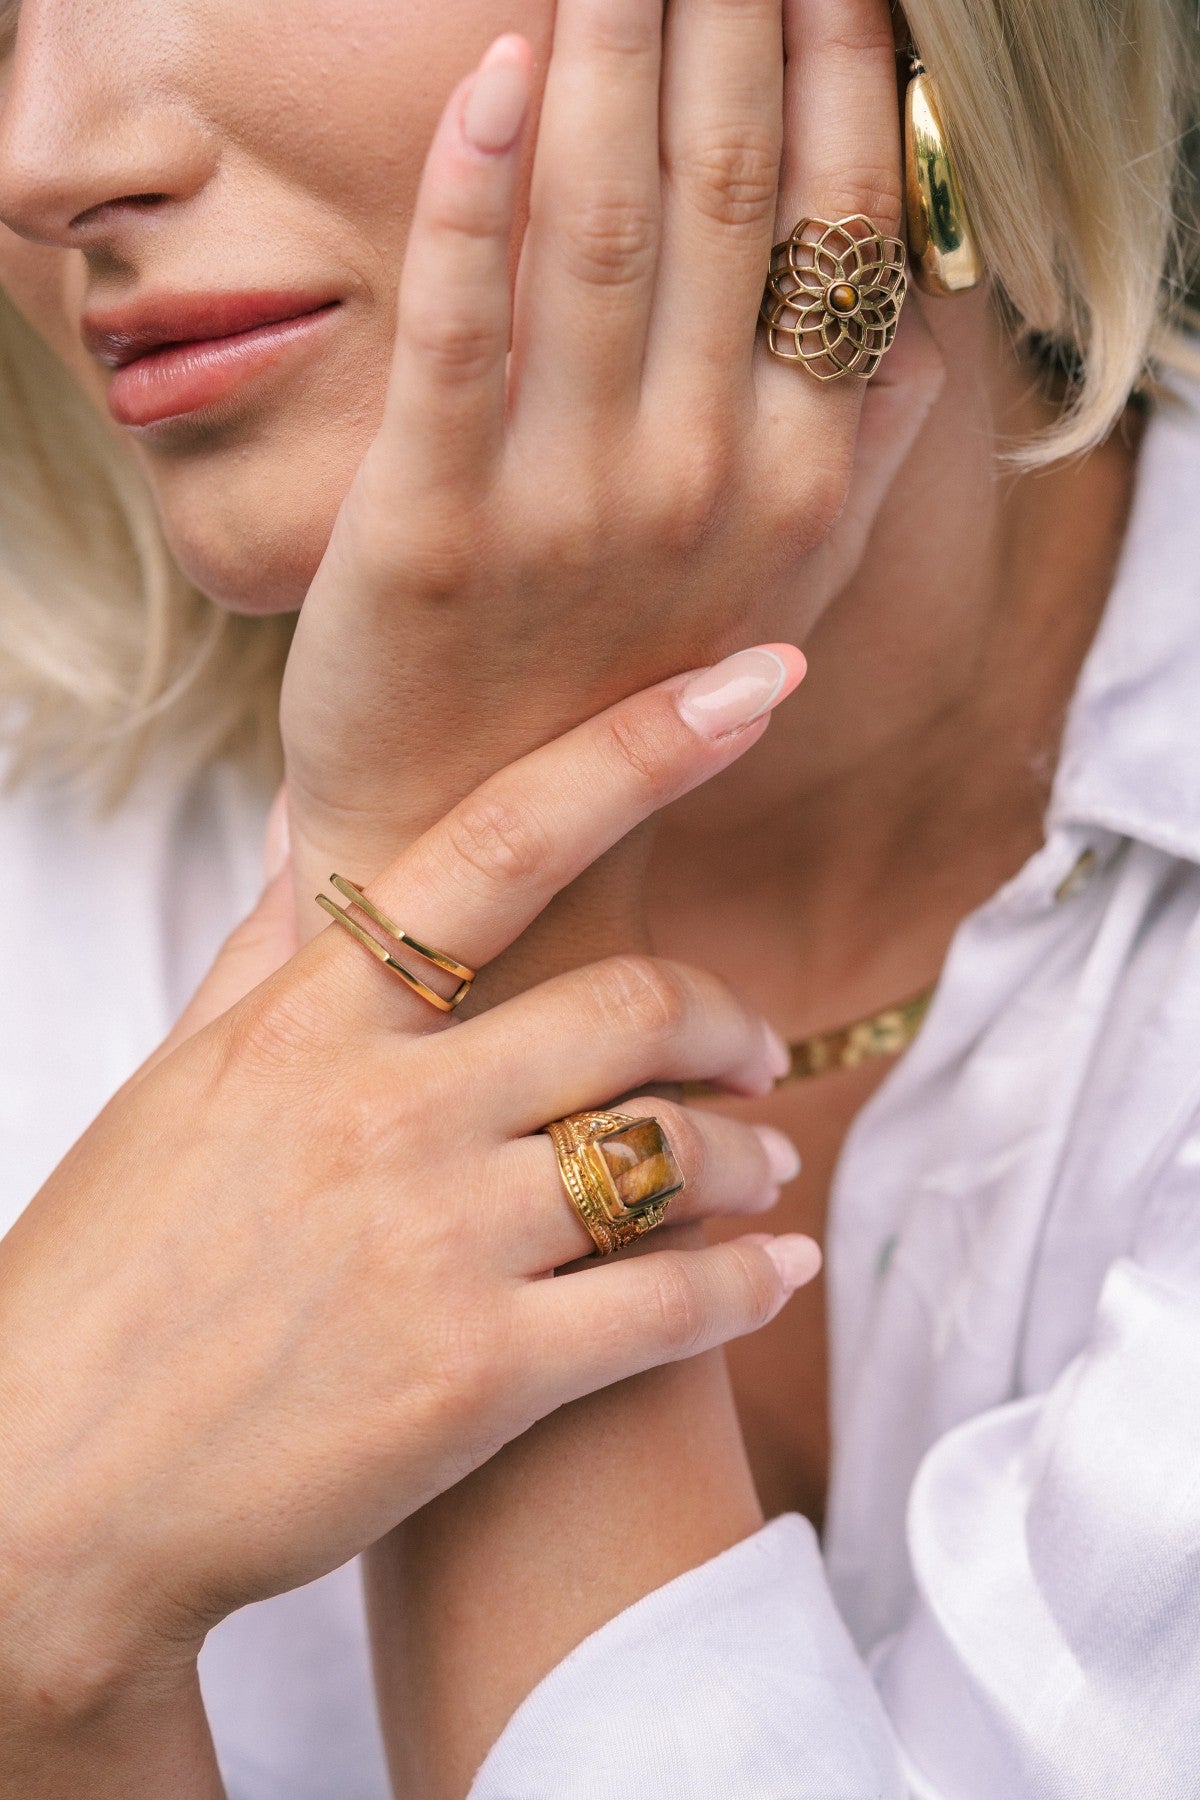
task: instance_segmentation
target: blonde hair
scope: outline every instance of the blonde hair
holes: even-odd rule
[[[105,804],[116,804],[160,745],[186,769],[220,758],[234,758],[268,783],[279,779],[278,694],[294,618],[242,618],[215,606],[184,579],[166,547],[149,489],[131,455],[59,361],[0,291],[0,740],[8,752],[8,786],[30,776],[87,787]]]
[[[1196,259],[1197,209],[1191,161],[1200,92],[1200,32],[1193,0],[908,0],[906,11],[916,44],[933,76],[988,272],[1019,334],[1055,345],[1074,373],[1055,431],[1021,452],[1030,463],[1081,451],[1101,440],[1151,369],[1189,360],[1179,328]],[[251,756],[269,773],[278,765],[277,698],[291,620],[234,618],[212,606],[182,579],[165,548],[148,491],[132,461],[50,354],[0,296],[0,720],[18,775],[38,768],[117,797],[161,737],[185,760]]]
[[[906,14],[925,64],[935,74],[941,106],[986,266],[1020,333],[1056,347],[1074,375],[1062,414],[1048,438],[1026,447],[1021,460],[1033,463],[1085,450],[1102,438],[1154,364],[1197,370],[1197,357],[1180,332],[1197,263],[1196,129],[1200,115],[1200,15],[1193,0],[907,0]]]

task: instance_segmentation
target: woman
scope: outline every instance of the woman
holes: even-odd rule
[[[1165,385],[1178,321],[1181,149],[1193,114],[1196,30],[1168,1],[535,0],[399,18],[375,0],[292,6],[30,0],[13,13],[0,114],[0,276],[25,315],[132,446],[179,566],[204,595],[240,615],[300,608],[281,709],[290,857],[277,808],[272,880],[155,1052],[192,970],[247,894],[246,847],[262,821],[224,750],[261,715],[276,627],[246,619],[219,641],[206,611],[157,560],[137,491],[104,429],[27,373],[7,425],[13,754],[31,772],[7,807],[5,857],[35,898],[6,947],[8,1137],[28,1202],[0,1251],[4,1511],[0,1770],[21,1795],[1185,1795],[1198,1783],[1195,1210],[1199,819],[1191,713],[1199,428],[1187,387],[1136,400],[1151,362]],[[538,1127],[638,1092],[630,1117],[656,1115],[689,1181],[645,1255],[538,1280],[589,1248],[558,1186],[575,1165]],[[954,130],[977,246],[972,259],[941,150],[909,232],[938,228],[914,299],[869,384],[894,318],[903,161],[895,57],[912,30]],[[445,1021],[312,905],[333,868],[449,953],[481,1003]],[[918,1041],[882,1083],[882,1057],[769,1091],[794,1060],[826,1064],[831,1026],[896,1012],[938,982]],[[136,784],[106,826],[33,785],[34,766],[84,766]],[[823,1316],[818,1290],[778,1313],[814,1266],[836,1163],[830,1227],[835,1459],[828,1468]],[[805,221],[847,221],[817,341],[793,301],[821,266]],[[368,1679],[347,1559],[364,1550],[379,1714],[391,1776],[370,1741]],[[695,1220],[779,1204],[780,1234],[696,1247]],[[690,1079],[727,1098],[694,1108],[645,1090]],[[79,458],[105,467],[106,503],[77,496]]]

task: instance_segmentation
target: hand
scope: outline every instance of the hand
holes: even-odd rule
[[[506,37],[451,97],[428,158],[402,273],[395,357],[382,427],[343,506],[328,552],[304,605],[285,682],[283,725],[302,896],[329,853],[372,867],[491,770],[632,689],[761,637],[802,634],[857,563],[871,521],[935,394],[940,370],[915,315],[866,395],[855,379],[823,384],[768,357],[754,330],[771,244],[807,212],[835,218],[864,210],[888,233],[899,229],[901,163],[891,16],[885,0],[687,0],[664,13],[661,0],[559,0],[513,300],[509,252],[523,207],[523,140],[516,115],[529,80],[529,47]]]
[[[807,1241],[762,1239],[686,1253],[660,1232],[644,1255],[544,1279],[591,1248],[562,1192],[543,1122],[659,1080],[712,1077],[735,1093],[764,1093],[783,1067],[779,1043],[719,983],[697,972],[637,959],[616,960],[560,978],[475,1018],[445,1023],[332,925],[254,991],[149,1069],[104,1110],[0,1246],[0,1517],[0,1712],[10,1721],[49,1692],[61,1708],[94,1706],[94,1684],[165,1682],[223,1613],[331,1570],[561,1403],[655,1364],[688,1356],[765,1322],[816,1263]],[[730,764],[763,733],[765,718],[718,736],[794,686],[802,661],[781,646],[774,661],[786,678],[755,686],[744,664],[637,696],[490,780],[373,885],[374,897],[418,933],[479,965],[497,955],[558,890],[642,817]],[[782,1170],[776,1135],[656,1100],[622,1103],[661,1117],[689,1177],[676,1220],[771,1205]]]

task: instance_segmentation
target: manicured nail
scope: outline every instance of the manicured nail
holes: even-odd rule
[[[530,74],[523,52],[523,41],[510,35],[496,40],[482,61],[466,99],[462,115],[462,127],[466,138],[477,149],[494,154],[509,150],[519,136],[528,108],[530,93]]]
[[[789,1073],[791,1066],[791,1049],[786,1039],[764,1020],[764,1033],[767,1042],[769,1069],[777,1081]]]
[[[271,807],[265,831],[262,858],[262,869],[264,885],[269,886],[282,871],[290,856],[290,833],[286,787],[281,786]]]
[[[772,1181],[781,1186],[793,1180],[800,1172],[802,1165],[801,1155],[793,1142],[781,1131],[769,1125],[760,1124],[753,1127],[764,1149]]]
[[[821,1268],[822,1258],[820,1249],[814,1240],[800,1235],[775,1236],[762,1244],[763,1249],[775,1264],[786,1287],[793,1292],[814,1278]]]
[[[677,707],[686,724],[700,735],[714,740],[753,723],[790,694],[802,679],[807,666],[803,655],[792,645],[772,645],[740,651],[712,667],[691,676],[677,692]]]

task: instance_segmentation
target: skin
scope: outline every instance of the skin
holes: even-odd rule
[[[662,51],[658,11],[645,0],[451,10],[347,0],[340,6],[261,3],[26,0],[0,98],[0,214],[17,233],[0,242],[0,279],[98,397],[102,385],[77,340],[79,306],[153,285],[333,285],[345,302],[319,356],[203,417],[141,434],[137,445],[181,563],[220,603],[254,611],[304,605],[283,706],[299,924],[315,930],[309,897],[331,867],[377,870],[493,770],[640,684],[768,636],[804,643],[815,676],[775,730],[744,759],[595,864],[480,981],[492,1003],[593,953],[648,948],[719,971],[791,1037],[874,1009],[934,977],[956,925],[1034,850],[1064,709],[1106,593],[1127,507],[1133,445],[1120,435],[1083,462],[1034,477],[997,474],[999,447],[1050,422],[1055,408],[1008,345],[985,289],[952,304],[916,300],[865,404],[855,383],[822,388],[752,352],[749,324],[769,245],[808,207],[833,217],[861,208],[895,228],[899,166],[890,17],[874,0],[676,4]],[[380,1691],[399,1792],[458,1795],[515,1703],[579,1638],[639,1595],[754,1528],[760,1515],[721,1365],[702,1357],[562,1410],[379,1544],[370,1561]],[[820,1292],[813,1290],[732,1365],[759,1496],[819,1513],[827,1458]],[[496,31],[517,24],[535,66],[534,113],[557,28],[535,159],[533,118],[507,157],[464,146],[462,88],[443,117],[418,200],[418,180],[446,95]],[[841,1135],[883,1071],[877,1068],[757,1104],[800,1139],[807,1165],[780,1212],[818,1234]],[[637,1551],[615,1560],[595,1523],[619,1511]],[[446,942],[444,903],[405,922]],[[508,283],[520,245],[508,388]],[[512,821],[491,814],[486,839],[504,845]],[[625,228],[651,218],[653,256]],[[630,207],[612,231],[614,193]]]

